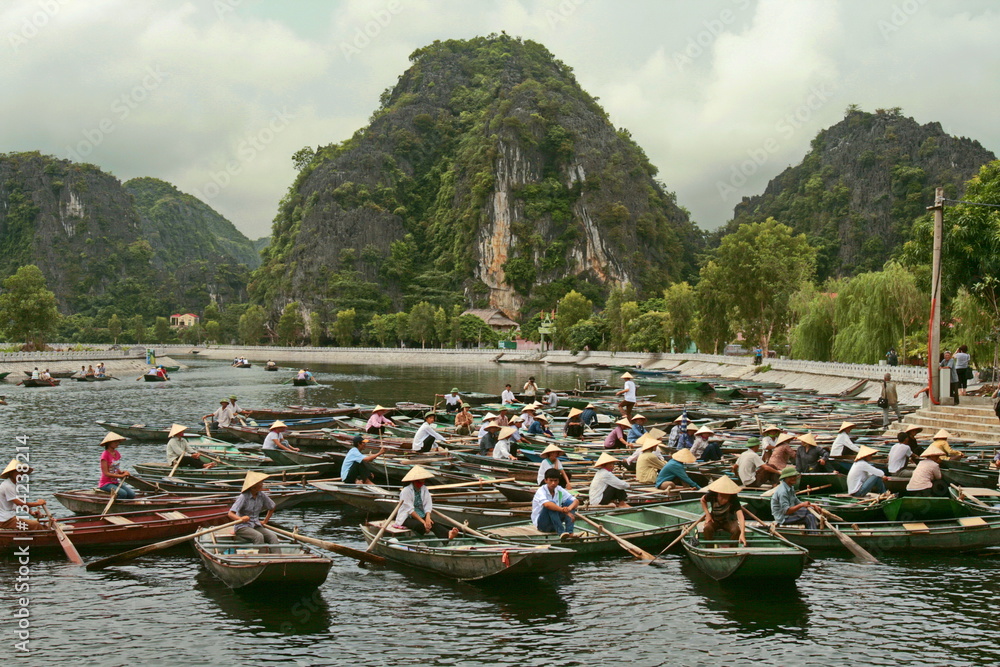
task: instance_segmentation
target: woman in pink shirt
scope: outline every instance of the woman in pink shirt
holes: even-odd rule
[[[366,424],[366,431],[371,434],[378,434],[380,437],[384,435],[384,430],[386,426],[392,427],[396,425],[384,415],[389,409],[377,404]]]
[[[111,493],[118,487],[117,498],[122,499],[133,499],[136,495],[134,491],[124,483],[124,479],[129,476],[129,472],[120,470],[119,462],[122,457],[121,453],[117,451],[118,445],[127,438],[113,432],[109,432],[101,443],[105,448],[100,458],[101,466],[101,474],[98,487],[102,490]]]
[[[615,422],[616,426],[608,435],[604,442],[604,449],[625,448],[629,448],[632,446],[627,442],[624,430],[626,428],[630,428],[631,424],[627,418],[623,417]]]

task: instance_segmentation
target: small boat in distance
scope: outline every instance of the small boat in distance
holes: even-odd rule
[[[60,385],[61,380],[56,379],[48,380],[34,379],[28,378],[19,383],[26,387],[52,387]]]

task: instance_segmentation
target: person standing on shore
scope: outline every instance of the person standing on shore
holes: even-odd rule
[[[894,367],[898,365],[898,356],[896,351],[894,347],[890,348],[886,354],[887,365]]]
[[[972,378],[972,370],[970,367],[970,356],[966,345],[961,345],[958,349],[954,356],[955,364],[955,368],[958,378],[958,391],[959,395],[966,395],[968,381]]]
[[[950,368],[950,395],[953,400],[955,405],[959,405],[959,378],[956,366],[956,362],[951,352],[946,350],[940,363],[940,368]]]
[[[901,422],[902,419],[898,403],[898,397],[896,383],[891,381],[891,374],[886,373],[882,383],[882,387],[878,404],[882,411],[882,428],[888,428],[889,424],[889,409],[894,410],[897,422]]]
[[[625,381],[622,390],[616,392],[615,396],[622,396],[622,399],[618,406],[623,414],[630,422],[632,418],[632,411],[637,401],[637,388],[632,375],[627,372],[620,377]]]

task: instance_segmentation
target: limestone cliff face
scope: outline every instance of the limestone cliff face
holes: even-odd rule
[[[278,212],[262,268],[254,275],[251,294],[276,310],[293,299],[315,309],[335,310],[346,305],[345,281],[380,291],[402,308],[417,301],[499,307],[512,314],[546,306],[580,282],[605,291],[610,285],[630,282],[646,295],[692,274],[701,235],[662,184],[654,180],[655,170],[625,130],[615,130],[596,101],[580,88],[570,70],[538,44],[496,35],[467,41],[438,42],[415,52],[396,86],[385,92],[370,124],[347,141],[296,155],[301,171]]]

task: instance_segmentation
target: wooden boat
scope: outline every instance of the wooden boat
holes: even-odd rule
[[[157,375],[144,374],[142,379],[146,382],[163,382],[168,381],[168,379]]]
[[[356,406],[343,408],[321,408],[301,406],[289,406],[283,409],[259,409],[249,410],[247,417],[258,420],[273,420],[302,419],[308,418],[359,415],[360,413]]]
[[[327,452],[320,454],[314,454],[276,449],[270,449],[268,450],[262,450],[265,456],[279,466],[288,466],[321,463],[333,463],[342,464],[347,452]]]
[[[254,466],[250,467],[220,466],[211,469],[195,468],[189,468],[179,469],[174,475],[187,479],[200,480],[214,479],[219,480],[243,480],[248,470],[255,470],[272,476],[275,481],[290,478],[294,479],[314,477],[319,477],[329,472],[339,473],[339,464],[325,463],[324,464],[292,466]],[[136,472],[142,475],[156,478],[168,476],[173,466],[167,463],[139,463],[134,466]]]
[[[240,493],[242,480],[186,480],[178,477],[160,478],[137,475],[130,475],[129,484],[135,489],[153,494],[193,494],[198,493],[208,495],[224,494],[233,499]],[[301,479],[288,482],[273,482],[269,479],[265,487],[268,494],[276,504],[287,508],[302,504],[333,504],[332,499],[322,491],[305,486]]]
[[[802,574],[808,558],[808,551],[781,537],[775,537],[757,529],[746,527],[746,546],[741,545],[733,539],[707,541],[698,537],[693,530],[682,541],[683,547],[688,556],[698,569],[717,581],[745,580],[750,579],[795,580]]]
[[[297,378],[292,378],[292,386],[308,386],[319,385],[318,381],[314,378],[307,378],[303,379]]]
[[[239,492],[239,488],[231,490],[216,490],[210,493],[205,491],[161,493],[150,493],[140,492],[135,499],[116,499],[112,507],[115,512],[150,510],[179,509],[212,505],[231,506]],[[110,497],[109,493],[101,490],[85,489],[72,491],[56,492],[54,495],[61,504],[75,514],[101,514]],[[276,509],[291,507],[302,502],[306,494],[311,494],[310,490],[302,489],[297,491],[283,492],[267,492],[276,505]],[[130,478],[129,483],[135,481]]]
[[[389,526],[380,540],[370,548],[372,552],[396,563],[431,572],[462,581],[468,581],[543,574],[556,571],[568,565],[576,555],[572,550],[548,545],[530,546],[503,541],[485,541],[469,537],[459,537],[447,541],[433,536],[418,536],[408,530],[399,530]],[[366,541],[371,544],[381,524],[364,524],[361,528]]]
[[[968,504],[958,502],[950,497],[903,496],[894,498],[887,502],[882,510],[889,521],[920,521],[957,518],[967,516],[976,516],[990,513],[972,509]]]
[[[107,430],[124,436],[132,440],[146,442],[161,442],[166,443],[169,439],[169,427],[148,426],[144,424],[134,424],[130,425],[102,420],[98,420],[94,422]],[[202,447],[212,445],[229,448],[239,451],[230,444],[224,441],[188,431],[185,435],[185,440],[193,447]]]
[[[222,531],[199,536],[192,542],[205,567],[231,589],[264,588],[280,593],[289,590],[312,590],[325,582],[333,561],[307,546],[296,542],[283,542],[266,546],[250,544]]]
[[[10,376],[11,371],[7,371],[5,372],[0,372],[0,380],[4,380],[9,374]]]
[[[163,366],[163,369],[168,373],[170,373],[175,372],[180,370],[180,365],[175,365],[177,366]]]
[[[71,370],[62,370],[60,371],[53,371],[48,374],[53,378],[60,379],[67,379],[72,377],[78,372]],[[27,370],[23,373],[30,379],[33,371],[27,371]]]
[[[952,486],[949,490],[950,497],[953,501],[962,505],[973,515],[1000,514],[1000,490],[993,488],[959,487]]]
[[[925,552],[935,553],[976,551],[1000,545],[1000,515],[967,517],[919,522],[877,522],[837,523],[838,529],[865,549],[884,552],[900,552],[904,553]],[[830,529],[808,531],[801,525],[777,527],[780,535],[792,542],[809,550],[839,552],[846,549]]]
[[[242,362],[240,363],[233,364],[231,365],[235,368],[251,368],[252,364],[249,362]]]
[[[222,524],[228,521],[228,507],[211,505],[210,506],[188,507],[180,510],[148,510],[93,516],[72,517],[58,520],[65,533],[79,550],[106,547],[129,547],[138,546],[188,534],[202,527]],[[19,547],[30,544],[31,551],[61,549],[54,532],[47,529],[25,531],[13,530],[0,530],[0,554],[9,554]]]
[[[279,367],[275,365],[271,366],[265,365],[264,368],[265,371],[273,372],[279,370]]]
[[[497,403],[500,399],[499,394],[493,394],[472,391],[468,392],[460,392],[460,396],[463,402],[464,403],[470,406],[479,406],[492,403]]]
[[[800,494],[799,499],[815,503],[849,522],[866,521],[881,521],[887,518],[883,508],[889,503],[891,499],[874,502],[868,502],[858,498],[847,498],[836,496],[808,495]],[[743,490],[738,496],[741,503],[746,506],[749,511],[762,520],[772,520],[770,497],[759,491]]]
[[[79,382],[100,382],[109,381],[113,378],[109,376],[77,376],[72,378]]]
[[[26,387],[51,387],[58,386],[62,380],[56,379],[48,380],[34,379],[29,378],[21,381],[21,384]]]

